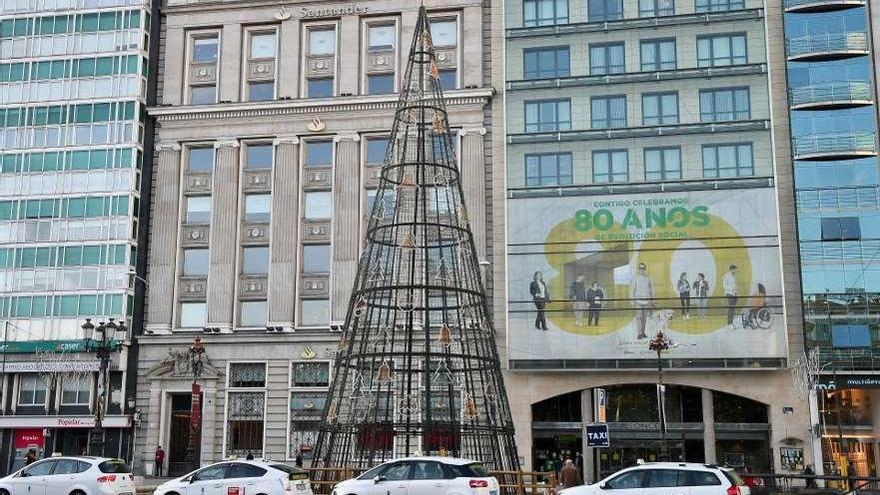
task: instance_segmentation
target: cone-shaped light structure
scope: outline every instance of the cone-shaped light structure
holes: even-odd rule
[[[322,427],[315,450],[314,467],[364,469],[391,459],[416,454],[431,455],[446,454],[482,461],[489,469],[514,470],[519,468],[509,407],[472,236],[463,202],[463,195],[426,12],[422,6],[417,23],[375,204],[370,216],[366,242],[353,289]]]

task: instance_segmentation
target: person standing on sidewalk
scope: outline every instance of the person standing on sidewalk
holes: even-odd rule
[[[561,470],[560,475],[560,481],[563,489],[571,488],[581,484],[578,470],[574,465],[572,459],[566,459],[564,466]]]
[[[165,452],[161,446],[157,446],[154,456],[155,465],[154,470],[154,476],[161,477],[163,473],[163,465],[165,457]]]

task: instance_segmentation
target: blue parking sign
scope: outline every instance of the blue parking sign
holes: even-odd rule
[[[608,426],[605,422],[600,424],[589,424],[585,425],[585,436],[587,440],[587,447],[609,447],[609,433]]]

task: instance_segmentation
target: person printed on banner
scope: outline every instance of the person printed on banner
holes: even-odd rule
[[[593,281],[591,286],[586,295],[589,308],[588,325],[592,324],[593,325],[598,326],[600,313],[603,303],[605,297],[604,292],[599,286],[597,281]]]
[[[682,318],[687,321],[690,317],[689,316],[691,300],[691,286],[687,278],[687,273],[682,272],[677,283],[677,289],[680,299]]]
[[[536,271],[530,284],[530,292],[537,311],[535,322],[535,328],[541,330],[548,331],[545,315],[545,307],[549,300],[549,293],[543,278],[542,272]]]
[[[578,274],[575,280],[571,285],[569,291],[569,298],[572,302],[573,311],[575,319],[575,326],[580,328],[585,313],[588,307],[588,300],[584,274]]]
[[[645,263],[638,263],[638,273],[632,278],[630,289],[630,295],[631,303],[636,309],[636,315],[637,339],[643,339],[647,337],[646,332],[646,325],[654,303],[654,291],[652,282],[647,273],[647,268]]]
[[[737,266],[732,264],[731,264],[728,271],[724,275],[722,280],[724,292],[728,302],[727,323],[729,329],[735,329],[734,318],[736,311],[738,296],[736,278]]]
[[[764,285],[759,283],[757,286],[757,292],[751,299],[749,306],[750,306],[743,319],[744,326],[752,326],[752,322],[755,321],[758,312],[766,306],[766,290]]]
[[[692,287],[696,301],[698,312],[697,319],[705,319],[707,315],[707,311],[709,291],[709,285],[703,273],[698,273],[697,278]]]

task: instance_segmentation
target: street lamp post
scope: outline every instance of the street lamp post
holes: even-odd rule
[[[127,334],[127,328],[123,322],[117,323],[111,317],[107,323],[99,322],[97,327],[91,323],[91,318],[87,318],[85,322],[81,327],[83,331],[83,340],[85,351],[94,353],[100,362],[98,381],[98,393],[95,408],[95,425],[90,434],[88,453],[93,456],[101,453],[103,441],[103,420],[106,398],[106,388],[109,365],[113,353],[121,350],[122,346],[121,342],[114,340],[117,334],[123,335]]]
[[[205,353],[205,347],[199,336],[196,336],[188,351],[192,376],[192,395],[189,437],[185,456],[185,460],[190,462],[193,470],[199,468],[199,461],[196,449],[200,442],[201,422],[201,394],[198,380],[202,373],[203,365],[203,357]]]
[[[662,331],[659,331],[649,343],[649,350],[656,352],[657,357],[658,375],[657,390],[659,429],[661,439],[660,458],[659,460],[664,461],[668,456],[666,438],[664,395],[663,372],[663,365],[661,353],[669,349],[671,341]]]

